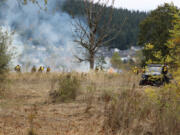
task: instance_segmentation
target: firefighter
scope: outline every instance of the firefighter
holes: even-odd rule
[[[139,74],[139,70],[136,66],[133,68],[133,72],[138,75]]]
[[[35,65],[34,65],[31,70],[31,73],[35,73],[37,69],[36,69]]]
[[[38,72],[42,72],[41,73],[44,71],[44,67],[42,66],[40,66],[38,70]]]
[[[168,69],[167,65],[164,65],[162,68],[162,72],[164,80],[166,83],[169,83],[169,79],[167,75],[168,73]]]
[[[98,66],[96,66],[95,71],[98,72],[99,70]]]
[[[101,71],[104,71],[104,69],[102,65],[100,68]]]
[[[49,68],[48,66],[46,71],[48,74],[51,70],[50,66]]]
[[[21,67],[22,66],[18,65],[13,69],[18,73],[22,72],[21,71]]]
[[[162,68],[162,74],[167,74],[168,73],[168,69],[167,65],[164,65]]]
[[[140,70],[142,71],[140,72],[145,73],[145,67]]]

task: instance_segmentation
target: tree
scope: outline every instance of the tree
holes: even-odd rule
[[[144,59],[143,53],[142,50],[138,50],[140,51],[137,51],[135,56],[134,57],[135,60],[134,61],[136,66],[141,67],[142,65],[143,67],[142,62]]]
[[[168,63],[172,66],[170,67],[177,69],[179,66],[180,68],[180,62],[179,64],[180,58],[180,14],[179,16],[180,12],[179,10],[179,13],[175,14],[174,17],[176,18],[173,22],[174,27],[173,30],[170,30],[171,37],[166,44],[167,48],[168,46],[169,52],[169,53],[166,59],[166,63]]]
[[[120,57],[118,52],[115,52],[112,57],[111,59],[111,63],[113,68],[120,69],[122,65],[122,62],[121,57]]]
[[[48,0],[43,0],[44,1],[42,2],[42,0],[17,0],[18,3],[20,4],[27,5],[28,3],[29,2],[30,2],[37,5],[40,9],[47,10],[47,8]],[[42,6],[42,3],[45,3],[44,4],[44,6]],[[8,1],[6,0],[5,0],[3,1]]]
[[[11,54],[7,51],[9,51],[9,46],[11,43],[10,35],[9,35],[7,31],[5,33],[1,27],[0,28],[0,75],[1,75],[8,71],[8,68],[11,57]]]
[[[5,33],[4,31],[0,26],[0,94],[3,94],[1,93],[5,88],[5,82],[4,82],[6,79],[6,73],[8,72],[9,68],[9,63],[11,59],[11,53],[9,51],[9,46],[11,43],[11,38],[10,34],[6,31]]]
[[[139,43],[138,44],[144,47],[143,53],[145,57],[145,61],[160,62],[165,63],[165,61],[169,53],[169,49],[166,45],[167,41],[171,38],[171,34],[170,30],[172,30],[174,26],[173,22],[177,19],[174,15],[176,14],[180,14],[177,12],[179,12],[178,8],[171,3],[172,4],[169,4],[165,3],[164,5],[160,6],[155,10],[151,12],[150,12],[149,16],[140,24],[140,26]]]
[[[107,64],[104,56],[102,55],[97,58],[96,66],[102,70],[104,70],[104,65]]]
[[[74,36],[75,40],[74,40],[78,45],[81,48],[85,50],[85,53],[82,54],[82,56],[76,55],[75,56],[79,61],[80,62],[86,61],[89,62],[90,68],[90,69],[94,69],[95,58],[98,51],[101,47],[106,45],[111,41],[115,39],[119,33],[117,33],[112,36],[114,30],[113,27],[107,29],[109,25],[110,25],[112,20],[112,16],[114,0],[113,0],[111,4],[110,3],[111,10],[105,10],[108,4],[109,4],[109,0],[99,0],[96,2],[95,3],[96,0],[82,0],[84,7],[85,7],[83,12],[84,20],[85,20],[83,23],[83,19],[81,18],[77,19],[73,25],[74,25]],[[106,15],[107,13],[109,16],[103,20],[104,22],[105,23],[101,23],[102,18]],[[85,21],[86,23],[85,25],[84,23]],[[111,34],[111,39],[110,37]]]
[[[111,23],[107,28],[107,29],[112,27],[112,23],[116,28],[116,29],[114,32],[114,34],[118,32],[121,25],[123,27],[121,28],[123,32],[118,35],[116,39],[115,39],[110,42],[108,47],[111,48],[117,48],[121,50],[124,50],[136,45],[137,45],[137,42],[139,30],[139,25],[142,20],[144,20],[147,15],[147,12],[133,11],[122,8],[115,8],[114,10],[113,8],[112,19]],[[84,5],[82,1],[78,0],[66,0],[63,4],[59,0],[57,3],[57,7],[61,6],[62,5],[62,7],[60,10],[61,10],[68,13],[68,14],[72,16],[72,18],[82,17],[83,18]],[[106,19],[109,18],[109,14],[104,14],[100,21],[100,23],[104,24],[104,20],[108,20]],[[112,10],[111,7],[106,7],[106,12],[110,12]],[[126,22],[122,21],[126,18]],[[59,2],[59,6],[58,5]],[[113,34],[112,35],[113,37]]]
[[[34,3],[39,4],[39,1],[37,0],[18,0],[16,1],[20,2],[24,4],[28,4],[26,3],[30,2]],[[44,4],[47,5],[48,0],[44,0]]]

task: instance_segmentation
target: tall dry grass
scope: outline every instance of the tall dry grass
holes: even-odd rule
[[[154,88],[149,88],[144,91],[141,92],[136,89],[135,85],[133,85],[132,88],[126,89],[128,90],[123,90],[112,98],[111,102],[106,104],[105,109],[105,114],[106,118],[104,123],[104,127],[106,134],[135,135],[178,135],[180,132],[180,103],[178,97],[173,89],[167,89],[164,87],[158,89]]]
[[[8,78],[11,83],[12,92],[17,93],[19,102],[26,102],[25,106],[30,106],[35,103],[32,95],[32,99],[24,99],[22,94],[31,96],[30,95],[34,93],[42,100],[38,100],[37,108],[38,112],[35,121],[39,123],[41,129],[37,128],[33,121],[34,121],[34,117],[28,117],[28,122],[27,126],[30,125],[29,129],[35,130],[37,135],[46,133],[47,135],[58,134],[65,134],[84,135],[84,134],[111,135],[178,135],[179,131],[179,102],[175,98],[173,91],[165,89],[165,87],[158,88],[156,87],[142,87],[138,86],[140,77],[130,72],[126,72],[119,74],[110,74],[103,72],[99,72],[81,73],[73,72],[71,73],[37,73],[33,74],[29,73],[18,74],[14,73],[9,74]],[[60,90],[60,93],[66,93],[68,101],[55,104],[51,102],[45,102],[49,97],[49,93],[55,90]],[[71,92],[75,90],[75,94]],[[29,89],[35,92],[28,91]],[[30,111],[30,114],[35,114]],[[62,99],[61,95],[58,96]],[[21,134],[25,133],[24,130]],[[20,108],[25,105],[21,105]]]

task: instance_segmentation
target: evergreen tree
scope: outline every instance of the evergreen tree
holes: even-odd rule
[[[120,69],[122,65],[123,61],[122,63],[121,57],[120,57],[118,52],[115,52],[112,57],[111,59],[111,63],[113,68]]]

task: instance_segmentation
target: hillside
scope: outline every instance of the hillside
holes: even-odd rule
[[[118,9],[114,9],[112,23],[111,25],[113,25],[117,28],[117,32],[118,32],[120,28],[122,32],[119,35],[115,40],[110,43],[110,48],[118,48],[122,50],[130,48],[131,46],[135,46],[137,45],[137,41],[139,30],[139,25],[142,20],[147,16],[147,13],[138,11],[131,11],[126,9],[122,9],[120,8]],[[82,16],[84,8],[82,2],[79,0],[66,0],[63,5],[62,8],[63,11],[68,13],[69,14],[73,17]],[[107,13],[104,17],[104,18],[108,18],[108,14]],[[101,19],[101,23],[103,23],[105,19],[103,19],[102,21]],[[107,10],[107,11],[111,9],[109,8],[105,9]],[[126,20],[125,22],[124,24],[124,20]]]

